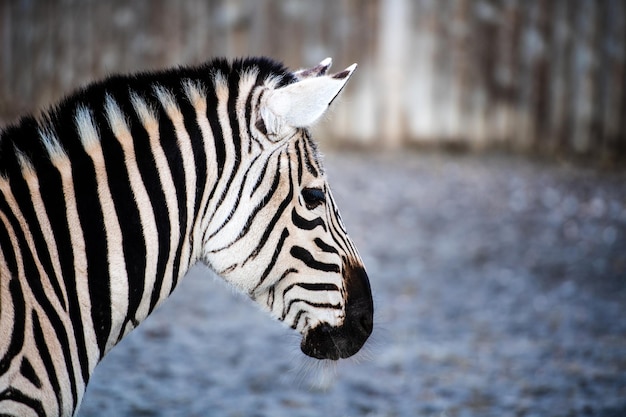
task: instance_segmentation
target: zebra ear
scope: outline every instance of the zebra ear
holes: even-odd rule
[[[316,66],[312,68],[306,69],[302,69],[294,72],[293,75],[297,77],[300,81],[306,78],[322,76],[325,75],[328,70],[332,64],[332,60],[329,56],[323,60]]]
[[[306,78],[270,92],[261,110],[261,116],[269,133],[278,133],[283,123],[293,127],[309,127],[322,116],[332,102],[343,88],[358,65],[354,64],[345,70],[333,75],[322,75]]]

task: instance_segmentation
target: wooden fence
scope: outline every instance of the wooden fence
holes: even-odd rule
[[[493,146],[549,153],[570,153],[606,157],[626,155],[626,3],[622,0],[286,0],[133,0],[0,0],[0,119],[6,121],[54,102],[69,90],[109,74],[200,62],[212,56],[270,55],[295,68],[313,65],[327,56],[333,56],[336,70],[358,61],[359,69],[332,115],[318,130],[318,136],[341,143],[394,147],[410,144],[458,144],[476,148]]]

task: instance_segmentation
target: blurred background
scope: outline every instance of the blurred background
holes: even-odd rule
[[[300,353],[298,337],[257,310],[202,268],[194,268],[169,301],[110,353],[91,380],[80,416],[406,416],[447,417],[626,416],[626,97],[626,3],[622,0],[185,0],[82,0],[0,0],[0,121],[8,122],[55,102],[71,90],[109,74],[199,63],[214,56],[268,55],[293,68],[311,67],[329,55],[338,71],[357,61],[360,67],[326,119],[314,128],[325,154],[328,175],[345,222],[368,267],[376,305],[376,326],[372,341],[356,359],[335,365],[307,362]]]
[[[342,99],[349,104],[338,108],[332,122],[323,127],[334,143],[393,148],[409,144],[441,145],[477,149],[492,147],[555,154],[582,154],[602,159],[626,154],[626,6],[622,0],[540,0],[526,1],[504,0],[339,0],[237,0],[137,1],[55,0],[3,0],[0,4],[0,118],[6,120],[47,105],[74,88],[109,74],[197,63],[215,56],[267,55],[283,61],[292,68],[312,66],[327,56],[334,57],[336,70],[358,61],[360,70]]]

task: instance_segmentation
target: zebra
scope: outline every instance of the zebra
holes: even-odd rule
[[[369,280],[362,261],[345,228],[327,182],[320,154],[308,128],[321,118],[356,69],[356,64],[330,75],[330,57],[312,68],[293,71],[267,57],[232,59],[218,58],[196,66],[109,77],[76,91],[46,111],[20,119],[0,132],[0,416],[71,416],[77,412],[92,372],[105,355],[169,296],[192,265],[202,262],[274,317],[301,334],[301,351],[312,358],[336,360],[349,357],[359,351],[373,331],[373,304]]]

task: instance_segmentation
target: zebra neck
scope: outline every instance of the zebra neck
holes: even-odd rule
[[[109,183],[113,204],[102,204],[106,224],[109,260],[110,304],[110,330],[98,336],[103,355],[140,323],[162,302],[168,297],[197,258],[197,250],[192,244],[198,234],[195,230],[201,203],[198,184],[199,179],[206,187],[211,184],[206,177],[199,177],[197,156],[203,144],[201,132],[191,130],[178,104],[180,101],[165,89],[155,88],[160,104],[160,114],[154,113],[154,106],[135,94],[131,99],[136,115],[123,115],[117,103],[108,96],[105,109],[112,134],[123,149],[124,156],[116,161],[109,157],[104,164],[107,172],[127,172],[127,178],[119,178],[116,184]],[[116,180],[109,175],[109,181]],[[95,281],[90,275],[90,283]],[[186,117],[193,117],[193,112]]]

